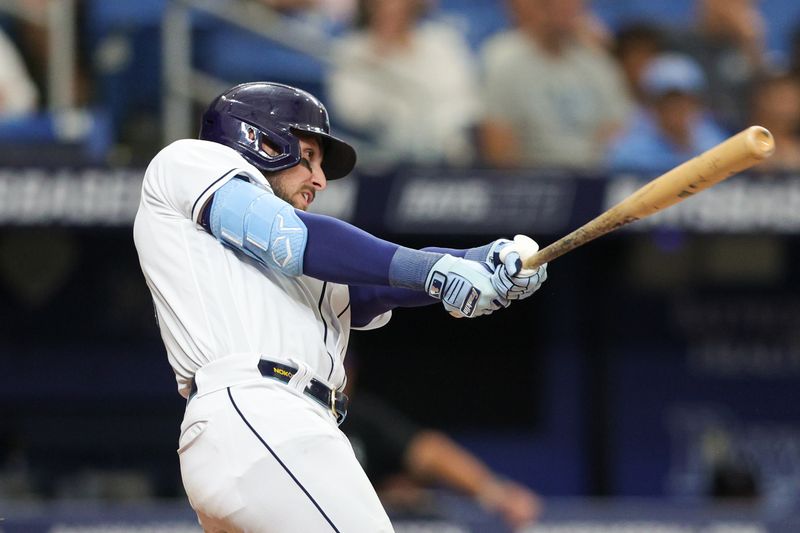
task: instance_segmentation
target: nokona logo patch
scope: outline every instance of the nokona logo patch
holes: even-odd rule
[[[273,367],[273,371],[275,374],[284,376],[290,378],[293,376],[293,373],[289,371],[275,367]]]
[[[474,310],[476,304],[481,294],[479,290],[473,287],[470,291],[465,300],[461,308],[462,313],[467,316],[471,316]]]

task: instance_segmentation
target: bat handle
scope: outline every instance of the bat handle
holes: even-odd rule
[[[560,253],[555,253],[554,243],[544,248],[533,254],[526,257],[522,257],[523,265],[523,269],[535,269],[544,264],[561,255],[567,251],[565,250]]]
[[[539,253],[534,254],[534,255],[523,258],[523,269],[535,269],[547,262],[541,258],[541,254]]]
[[[534,269],[557,258],[582,244],[593,237],[587,230],[587,225],[579,228],[562,238],[541,249],[535,253],[521,258],[523,262],[523,269]],[[599,224],[595,218],[594,225]]]

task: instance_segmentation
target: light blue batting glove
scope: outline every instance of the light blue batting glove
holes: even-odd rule
[[[496,310],[509,305],[508,301],[496,291],[493,281],[494,273],[488,263],[473,261],[460,258],[445,254],[435,263],[429,272],[425,284],[425,290],[429,296],[441,300],[445,308],[453,316],[459,318],[466,317],[470,318],[490,314]]]
[[[492,283],[497,293],[501,295],[508,300],[520,300],[528,297],[538,290],[547,277],[546,263],[535,269],[522,269],[523,257],[528,257],[538,252],[540,246],[532,239],[524,235],[516,235],[513,241],[502,242],[503,238],[493,243],[490,257],[488,262],[495,268],[492,277]]]

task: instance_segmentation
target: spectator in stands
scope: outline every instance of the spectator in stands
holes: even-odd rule
[[[481,129],[481,147],[487,163],[501,167],[550,167],[589,168],[601,162],[607,142],[624,122],[629,108],[630,100],[620,70],[606,49],[589,44],[585,37],[587,14],[583,0],[507,0],[516,27],[492,36],[484,46],[482,53],[485,81],[486,118]]]
[[[664,51],[664,39],[662,30],[656,25],[645,22],[638,22],[621,27],[615,34],[613,49],[613,54],[621,67],[630,93],[638,104],[642,104],[645,99],[641,83],[642,73],[651,60]]]
[[[800,170],[800,78],[787,74],[775,74],[764,77],[755,83],[750,102],[750,123],[767,127],[775,138],[775,154],[760,164],[755,170]]]
[[[701,65],[707,78],[709,94],[714,94],[709,103],[718,121],[728,130],[737,131],[746,126],[747,100],[751,82],[766,69],[765,48],[765,19],[758,9],[757,0],[695,0],[696,23],[694,27],[670,33],[669,49],[690,55]]]
[[[727,137],[726,132],[712,120],[705,104],[704,94],[707,88],[705,77],[699,65],[687,56],[666,52],[654,59],[645,69],[642,76],[642,86],[647,104],[636,112],[627,128],[613,143],[607,156],[609,166],[616,170],[630,170],[655,173],[667,170],[716,145]]]
[[[479,459],[442,432],[421,427],[374,395],[353,389],[357,379],[354,353],[350,353],[346,359],[348,378],[347,393],[355,400],[341,428],[351,442],[355,453],[386,507],[398,513],[408,510],[419,514],[420,510],[429,508],[427,487],[437,486],[463,494],[471,498],[488,512],[498,516],[513,530],[535,523],[541,513],[542,503],[537,495],[528,488],[510,480],[501,478]]]
[[[38,92],[22,57],[13,41],[5,33],[0,30],[0,119],[9,119],[32,113],[37,110],[38,98]]]
[[[466,41],[461,35],[443,23],[432,20],[422,20],[427,10],[427,2],[423,0],[360,0],[357,30],[342,37],[333,50],[334,65],[327,81],[328,100],[338,123],[360,137],[369,138],[372,142],[359,147],[359,155],[364,154],[366,158],[422,164],[468,164],[474,155],[473,128],[478,120],[480,109],[476,86],[478,79],[473,57]]]

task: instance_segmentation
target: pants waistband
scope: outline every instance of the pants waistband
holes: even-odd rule
[[[327,385],[317,378],[311,377],[302,392],[314,400],[326,409],[329,410],[339,425],[346,418],[349,401],[348,396],[342,392]],[[240,369],[243,377],[254,377],[260,375],[261,377],[273,379],[288,385],[299,369],[293,365],[268,359],[259,359],[256,366],[258,374],[256,374],[252,364],[246,364],[248,368]],[[191,380],[191,390],[187,402],[192,400],[198,392],[198,379],[201,383],[199,387],[203,388],[205,381],[201,378],[209,376],[205,375]],[[207,375],[210,366],[218,365],[223,362],[229,363],[223,359],[202,367],[198,373],[205,370]],[[226,368],[226,373],[231,373],[230,368]],[[240,374],[234,368],[234,374]]]

